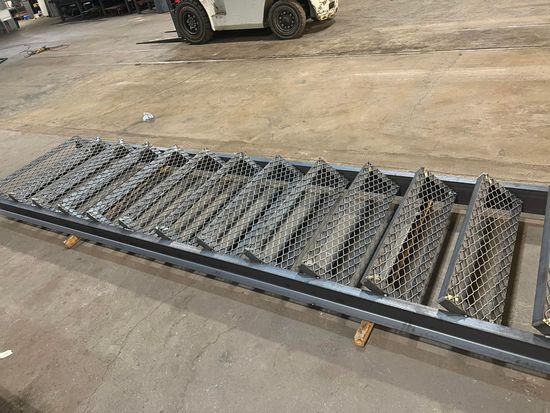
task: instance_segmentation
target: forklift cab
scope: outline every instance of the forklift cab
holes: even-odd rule
[[[326,20],[332,18],[338,10],[338,0],[174,0],[167,0],[172,18],[179,37],[193,44],[207,43],[212,37],[214,31],[262,28],[269,27],[279,39],[291,39],[301,37],[308,19],[319,20]]]

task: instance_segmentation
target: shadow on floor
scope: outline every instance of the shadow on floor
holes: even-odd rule
[[[261,29],[229,30],[215,32],[213,39],[209,42],[214,44],[219,43],[236,43],[260,41],[279,41],[273,34],[269,28],[265,28]],[[327,29],[334,24],[334,20],[329,20],[327,21],[316,21],[308,22],[304,31],[303,37],[323,31]],[[183,41],[177,37],[177,35],[175,31],[170,30],[164,33],[174,33],[175,37],[166,39],[157,39],[138,42],[136,44],[174,43]]]
[[[25,400],[10,393],[4,388],[0,386],[0,413],[40,413],[40,411],[36,409]]]

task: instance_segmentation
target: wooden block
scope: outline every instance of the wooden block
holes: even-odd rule
[[[74,235],[70,235],[65,239],[64,244],[67,249],[70,249],[74,247],[80,240],[80,238]]]
[[[354,338],[354,342],[356,346],[361,347],[365,346],[371,334],[374,327],[374,323],[362,320],[355,334]]]

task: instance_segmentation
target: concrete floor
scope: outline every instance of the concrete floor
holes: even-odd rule
[[[302,40],[278,42],[266,31],[220,33],[211,44],[194,47],[179,43],[135,44],[140,41],[173,36],[168,15],[145,14],[63,24],[44,18],[11,35],[0,38],[0,57],[10,58],[0,66],[2,98],[0,102],[0,175],[4,175],[71,135],[123,137],[132,142],[150,141],[155,144],[272,155],[355,164],[369,161],[381,167],[414,170],[423,165],[437,172],[471,175],[487,172],[498,178],[540,182],[550,182],[550,3],[526,1],[460,2],[344,0],[334,24],[311,24]],[[549,380],[377,329],[365,351],[351,345],[356,323],[309,308],[85,242],[69,252],[62,247],[63,235],[0,218],[0,352],[11,348],[15,354],[0,361],[0,411],[58,412],[289,411],[550,411]],[[541,222],[524,220],[521,236],[524,242],[513,272],[524,274],[515,284],[511,324],[528,330]],[[24,49],[63,44],[63,48],[25,59]],[[156,115],[154,123],[140,122],[144,110]]]

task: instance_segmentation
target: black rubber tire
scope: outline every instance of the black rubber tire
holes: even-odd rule
[[[213,36],[213,31],[207,14],[198,0],[185,0],[176,6],[175,13],[175,19],[178,32],[182,33],[186,41],[192,44],[202,44],[211,40]]]
[[[271,29],[278,38],[285,40],[298,38],[302,36],[305,28],[307,19],[305,11],[302,5],[295,0],[279,0],[270,8],[268,16],[268,22]]]

